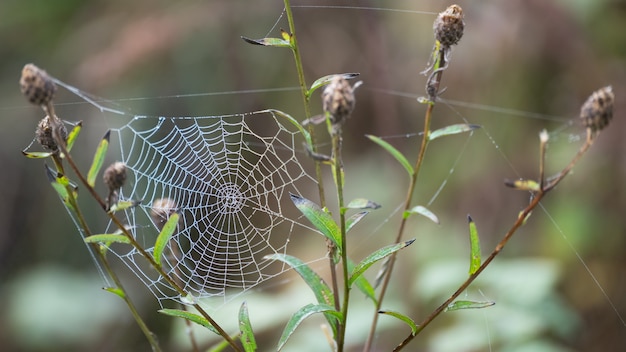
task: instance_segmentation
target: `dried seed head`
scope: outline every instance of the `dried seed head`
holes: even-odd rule
[[[39,123],[36,130],[36,138],[39,144],[45,149],[51,151],[57,151],[58,145],[54,138],[53,131],[53,125],[50,120],[49,116],[45,116]],[[67,129],[63,123],[58,123],[59,129],[60,127],[59,133],[61,137],[64,141],[67,140]]]
[[[126,165],[121,162],[115,162],[108,167],[105,171],[103,175],[103,180],[111,192],[114,192],[121,188],[126,180]]]
[[[38,105],[47,104],[52,100],[56,91],[56,85],[47,73],[33,64],[28,64],[24,66],[20,80],[21,91],[31,103]]]
[[[343,76],[335,76],[325,88],[322,93],[323,110],[330,114],[331,123],[335,126],[340,126],[353,111],[355,103],[354,89]]]
[[[614,94],[611,86],[607,86],[592,93],[581,108],[580,117],[584,125],[593,132],[600,131],[608,125],[613,116]]]
[[[162,228],[172,214],[176,213],[179,210],[175,201],[169,198],[161,198],[153,201],[151,212],[150,210],[150,215],[153,221],[157,226],[160,230]]]
[[[451,5],[444,11],[439,14],[434,22],[433,29],[434,29],[435,39],[439,41],[444,48],[449,47],[458,43],[463,35],[464,28],[463,13],[462,8],[457,5]]]

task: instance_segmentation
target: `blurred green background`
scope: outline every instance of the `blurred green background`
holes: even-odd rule
[[[467,292],[468,298],[498,302],[487,310],[448,313],[428,328],[409,350],[447,351],[626,351],[626,327],[604,294],[610,298],[619,314],[626,316],[626,220],[624,112],[623,92],[626,88],[626,1],[608,0],[457,1],[465,11],[466,31],[443,78],[444,98],[488,107],[436,106],[433,129],[460,122],[460,116],[485,127],[472,135],[447,138],[431,143],[416,197],[418,204],[427,204],[444,180],[448,182],[430,207],[443,223],[437,227],[419,218],[406,235],[418,241],[402,253],[384,308],[406,312],[418,322],[449,295],[467,274],[467,213],[471,213],[480,231],[484,255],[490,252],[528,201],[528,195],[503,187],[504,178],[537,177],[538,133],[543,127],[554,133],[547,158],[549,172],[560,171],[581,144],[577,117],[581,104],[593,90],[612,83],[616,98],[614,120],[572,174],[547,199],[496,260]],[[19,92],[18,80],[23,64],[33,62],[58,78],[85,91],[111,99],[137,114],[175,116],[224,114],[276,108],[301,118],[303,111],[298,90],[169,98],[165,96],[298,86],[290,51],[247,45],[239,37],[279,36],[279,28],[289,28],[284,17],[273,27],[284,9],[282,1],[19,1],[0,1],[0,110],[5,127],[0,130],[0,159],[4,171],[0,175],[0,348],[4,351],[146,351],[150,349],[120,299],[101,290],[103,283],[72,222],[46,180],[41,160],[28,160],[19,153],[31,142],[41,110],[28,104]],[[425,68],[432,46],[432,23],[436,15],[391,10],[439,12],[452,3],[430,1],[293,1],[293,5],[334,5],[387,8],[391,11],[297,7],[294,14],[308,82],[330,73],[359,72],[365,84],[357,90],[357,108],[344,129],[347,198],[366,197],[381,203],[384,207],[363,222],[350,254],[355,260],[394,240],[398,217],[389,215],[404,200],[405,172],[363,135],[398,136],[387,139],[414,159],[420,139],[412,135],[422,127],[424,108],[413,97],[423,94],[425,79],[419,72]],[[246,296],[261,350],[272,350],[290,313],[314,299],[301,282],[290,276],[271,289]],[[123,125],[124,117],[106,116],[80,100],[61,90],[56,100],[61,118],[85,122],[76,157],[86,165],[106,127]],[[155,313],[158,303],[130,273],[121,273],[148,322],[167,351],[189,351],[181,323]],[[357,296],[350,317],[350,350],[360,351],[372,313],[372,304]],[[286,351],[328,350],[316,319],[295,334]],[[409,333],[401,323],[383,317],[376,350],[388,351]],[[217,319],[236,329],[235,315],[224,306],[215,312]],[[506,108],[535,113],[518,115],[495,109]],[[318,96],[314,100],[315,113],[322,111]],[[308,249],[293,247],[294,255]]]

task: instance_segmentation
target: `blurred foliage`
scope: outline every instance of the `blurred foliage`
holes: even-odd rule
[[[451,65],[444,77],[444,98],[559,117],[556,122],[515,115],[492,109],[437,105],[433,129],[460,122],[458,114],[483,127],[469,141],[461,135],[432,143],[417,192],[418,203],[425,205],[454,166],[454,172],[430,208],[443,223],[439,226],[423,220],[413,222],[417,243],[401,256],[388,309],[409,312],[418,321],[455,286],[449,279],[467,272],[467,212],[479,226],[483,253],[490,251],[529,197],[502,187],[503,179],[537,176],[538,133],[543,127],[553,132],[572,119],[574,125],[553,135],[547,161],[550,172],[561,169],[579,145],[572,139],[581,133],[576,121],[581,102],[595,89],[611,83],[617,96],[614,121],[571,175],[543,203],[548,214],[538,210],[475,287],[497,306],[485,310],[448,313],[414,344],[429,350],[485,350],[488,343],[507,351],[621,351],[626,349],[625,328],[584,266],[592,271],[621,314],[626,316],[626,224],[624,220],[626,161],[622,155],[626,147],[623,93],[626,88],[626,1],[493,0],[489,1],[459,1],[466,15],[466,34],[453,52]],[[88,92],[114,100],[136,113],[152,115],[215,115],[276,107],[298,117],[303,113],[298,90],[175,97],[169,96],[298,86],[290,51],[250,46],[239,39],[243,35],[257,39],[287,27],[283,17],[274,29],[283,7],[282,1],[102,1],[8,1],[0,2],[0,108],[6,128],[0,129],[0,158],[3,166],[0,209],[0,296],[4,313],[0,319],[0,344],[5,351],[117,350],[124,351],[147,350],[148,346],[114,295],[88,292],[101,286],[92,260],[46,179],[41,163],[23,158],[19,152],[31,142],[41,110],[26,104],[17,84],[22,65],[32,61],[54,76]],[[418,73],[425,68],[432,42],[432,14],[319,8],[294,8],[308,82],[329,73],[360,72],[365,85],[357,90],[357,108],[345,128],[346,198],[366,197],[384,205],[348,237],[362,236],[351,257],[358,258],[391,241],[398,217],[387,218],[403,198],[404,171],[363,135],[400,136],[416,132],[422,122],[423,108],[410,96],[422,95],[425,78]],[[302,305],[296,289],[304,284],[291,275],[289,281],[257,296],[264,303],[247,302],[259,346],[273,346],[287,317],[274,315]],[[84,120],[78,158],[86,165],[106,127],[124,122],[102,114],[68,93],[58,92],[58,114],[66,120]],[[179,324],[156,314],[157,303],[128,272],[124,281],[136,286],[136,299],[167,350],[184,350]],[[299,1],[293,5],[343,5],[439,12],[447,5],[437,1]],[[360,345],[372,311],[367,301],[353,305],[349,344]],[[319,351],[322,332],[312,323],[296,333],[286,349],[307,346]],[[406,334],[400,322],[381,318],[380,346],[391,346]],[[418,137],[387,139],[408,156],[417,152]],[[463,263],[458,272],[444,269],[461,258]],[[80,320],[74,311],[89,313],[89,325]],[[219,316],[237,317],[224,307]],[[78,331],[62,332],[60,324]],[[317,96],[313,105],[322,110]],[[37,313],[39,320],[26,319]]]

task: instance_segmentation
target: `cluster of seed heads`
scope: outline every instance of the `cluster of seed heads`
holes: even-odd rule
[[[592,93],[581,107],[580,117],[584,126],[593,132],[600,131],[608,125],[613,116],[614,94],[611,85],[600,89]]]

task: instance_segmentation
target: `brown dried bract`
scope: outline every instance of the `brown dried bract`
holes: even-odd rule
[[[31,103],[38,105],[48,104],[53,98],[56,91],[56,85],[47,73],[33,64],[28,64],[24,66],[20,80],[20,85],[21,91]]]
[[[608,125],[613,116],[614,94],[611,86],[607,86],[592,93],[581,108],[580,117],[585,127],[589,128],[593,132],[600,131]]]
[[[461,7],[457,5],[451,5],[444,11],[439,14],[434,23],[433,27],[436,40],[440,42],[443,47],[449,47],[458,43],[462,37],[464,29],[463,12]]]

